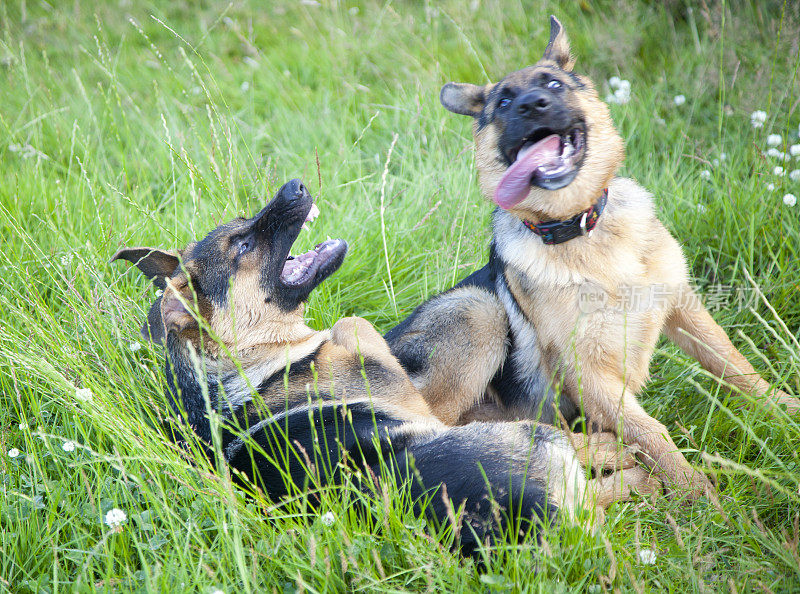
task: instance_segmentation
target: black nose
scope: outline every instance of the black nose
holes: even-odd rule
[[[279,194],[288,200],[293,200],[305,197],[309,195],[309,193],[305,185],[298,179],[293,179],[283,185],[279,191]]]
[[[520,115],[528,117],[543,115],[547,114],[552,104],[552,100],[550,96],[546,91],[534,90],[519,97],[517,101],[517,110]]]

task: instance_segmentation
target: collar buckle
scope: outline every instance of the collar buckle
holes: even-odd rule
[[[581,236],[587,236],[586,223],[588,216],[588,211],[584,211],[581,217],[579,227],[580,225]],[[591,230],[587,233],[591,234]]]

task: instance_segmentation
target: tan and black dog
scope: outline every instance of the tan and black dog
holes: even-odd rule
[[[575,520],[581,507],[589,508],[585,518],[602,519],[603,511],[612,501],[629,496],[630,488],[651,489],[647,470],[634,466],[634,456],[609,442],[580,443],[576,450],[568,436],[552,427],[533,423],[474,423],[461,427],[447,427],[434,416],[383,339],[367,321],[356,317],[340,320],[330,330],[314,331],[303,322],[304,303],[313,289],[341,265],[348,245],[342,240],[327,240],[305,254],[290,256],[290,250],[313,206],[311,196],[297,179],[281,187],[273,200],[252,219],[238,219],[214,229],[204,238],[175,253],[151,248],[123,248],[112,258],[131,261],[164,291],[152,306],[142,333],[167,345],[166,372],[171,403],[176,411],[206,443],[213,443],[212,410],[222,418],[221,447],[226,462],[275,498],[317,489],[340,478],[343,470],[370,470],[363,475],[385,477],[387,469],[401,484],[407,484],[414,500],[429,499],[427,513],[446,523],[450,496],[456,510],[464,505],[459,542],[462,552],[475,553],[477,544],[502,532],[515,535],[535,527],[537,521],[558,511]],[[600,469],[627,468],[605,477],[586,479],[588,464]],[[509,511],[498,526],[490,497]]]
[[[663,425],[646,413],[635,397],[648,378],[649,361],[662,331],[706,369],[742,391],[786,405],[790,413],[798,410],[798,400],[770,387],[739,352],[701,304],[690,286],[689,273],[680,246],[655,216],[651,195],[634,181],[614,176],[624,157],[624,144],[590,79],[572,72],[574,62],[563,26],[551,16],[551,38],[542,58],[534,65],[509,74],[498,83],[485,85],[448,83],[441,90],[441,102],[448,110],[474,118],[475,157],[482,194],[498,206],[493,217],[493,239],[489,263],[452,289],[423,304],[385,338],[436,415],[446,423],[457,424],[471,419],[532,418],[552,423],[560,416],[571,422],[582,410],[595,426],[619,434],[625,444],[638,446],[649,464],[669,487],[697,495],[709,488],[705,475],[691,468]]]

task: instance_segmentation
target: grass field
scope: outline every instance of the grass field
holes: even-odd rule
[[[423,300],[479,267],[487,257],[490,206],[480,198],[473,169],[469,122],[440,108],[437,91],[448,80],[483,82],[537,60],[546,44],[551,7],[533,2],[448,1],[442,4],[361,0],[286,2],[0,2],[0,508],[0,589],[16,592],[99,591],[229,592],[292,591],[503,591],[800,592],[800,460],[800,426],[786,415],[739,404],[672,345],[660,344],[643,402],[669,429],[690,460],[717,478],[721,509],[704,499],[690,506],[659,498],[616,504],[597,536],[561,525],[547,530],[547,555],[531,543],[502,548],[489,558],[485,572],[449,551],[449,530],[424,527],[398,495],[387,491],[368,522],[353,511],[347,491],[327,491],[319,513],[296,501],[280,506],[245,498],[224,473],[180,454],[152,427],[163,416],[162,349],[145,344],[137,332],[155,292],[136,271],[107,261],[120,245],[181,246],[229,217],[255,212],[284,180],[301,176],[316,195],[323,214],[301,241],[305,250],[327,235],[345,238],[352,247],[343,268],[313,294],[307,314],[313,328],[327,327],[343,315],[363,315],[385,332]],[[567,3],[559,10],[578,59],[577,69],[592,76],[605,96],[612,75],[631,81],[630,102],[611,106],[629,153],[623,171],[653,191],[660,217],[684,245],[693,273],[717,319],[766,378],[800,395],[800,206],[784,205],[784,194],[800,195],[800,160],[766,156],[768,134],[780,134],[779,152],[798,142],[800,8],[795,2],[702,2],[608,1]],[[116,529],[103,521],[115,507],[127,517]],[[752,127],[753,111],[767,112],[763,127]]]

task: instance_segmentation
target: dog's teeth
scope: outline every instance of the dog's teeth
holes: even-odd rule
[[[327,235],[326,237],[326,241],[331,241],[331,239],[330,235]]]
[[[320,211],[316,203],[312,203],[311,209],[310,210],[306,218],[306,222],[310,222],[316,219],[317,217],[320,213]]]

